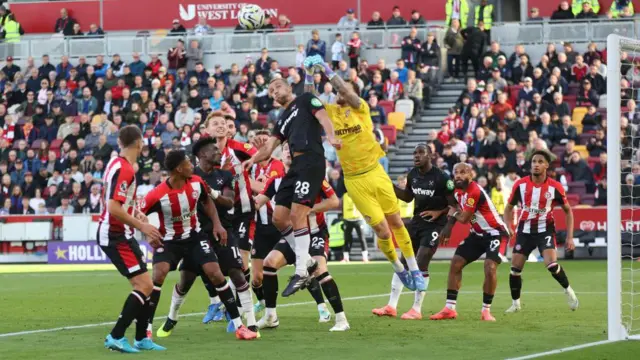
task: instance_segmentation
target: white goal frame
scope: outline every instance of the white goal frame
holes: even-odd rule
[[[633,43],[640,57],[640,40],[623,37],[612,33],[607,39],[607,153],[608,157],[607,168],[607,219],[607,286],[608,338],[611,341],[630,339],[640,340],[640,335],[630,336],[622,321],[622,286],[621,203],[621,152],[620,147],[621,87],[620,70],[621,62],[620,55],[625,49],[625,43]]]

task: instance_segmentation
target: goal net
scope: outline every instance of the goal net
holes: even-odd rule
[[[606,111],[608,164],[607,169],[607,210],[608,306],[608,336],[610,340],[640,339],[640,209],[635,207],[640,205],[640,111],[635,105],[640,99],[640,41],[611,34],[607,40],[607,78]]]

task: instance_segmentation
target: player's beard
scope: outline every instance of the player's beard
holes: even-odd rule
[[[466,189],[468,186],[470,181],[467,179],[460,181],[454,181],[454,184],[456,188],[461,189]]]

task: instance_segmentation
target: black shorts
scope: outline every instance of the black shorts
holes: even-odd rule
[[[310,257],[321,256],[327,258],[329,247],[329,233],[326,227],[316,233],[310,235],[311,239],[309,250]],[[284,256],[288,265],[294,265],[296,262],[296,255],[294,249],[293,250],[285,239],[281,239],[272,250],[281,252]]]
[[[123,234],[118,235],[109,235],[109,245],[100,245],[101,249],[110,260],[120,273],[122,275],[129,279],[143,273],[147,272],[147,266],[138,242],[133,238],[128,238]]]
[[[528,257],[533,250],[537,247],[541,254],[545,251],[543,250],[556,249],[556,236],[554,231],[549,231],[537,234],[517,233],[516,238],[516,243],[513,250],[514,253],[522,254],[527,257]]]
[[[502,261],[499,255],[500,251],[501,240],[500,237],[483,237],[473,233],[471,233],[464,241],[460,243],[456,250],[455,255],[458,255],[465,259],[467,263],[471,263],[480,258],[482,254],[486,254],[486,258],[495,261],[498,265]]]
[[[265,259],[269,252],[274,249],[274,248],[282,238],[282,234],[275,226],[271,225],[265,225],[257,224],[256,229],[255,236],[252,247],[251,254],[252,259]]]
[[[237,239],[231,230],[233,229],[227,229],[228,238],[226,247],[222,245],[211,237],[208,242],[211,247],[223,274],[223,275],[228,276],[229,271],[232,269],[242,269],[243,265],[237,244]],[[201,270],[202,266],[192,260],[185,258],[182,262],[179,268],[180,271],[187,271],[198,274],[201,274]]]
[[[251,250],[251,244],[252,240],[251,233],[251,224],[254,214],[252,213],[242,213],[234,216],[233,223],[233,231],[237,239],[237,247],[242,250],[249,251]]]
[[[444,228],[444,226],[433,222],[428,222],[421,219],[414,219],[409,227],[409,231],[415,254],[420,247],[424,247],[437,250],[439,244],[438,239],[440,233]]]
[[[187,240],[176,240],[164,242],[163,247],[154,250],[153,264],[164,262],[169,264],[171,271],[176,270],[179,264],[189,264],[189,268],[193,269],[195,273],[205,264],[212,262],[219,262],[216,254],[208,239],[202,234],[198,234]],[[180,269],[182,270],[182,265]]]
[[[325,178],[326,172],[326,162],[323,156],[311,153],[307,153],[294,157],[290,168],[284,177],[275,196],[276,205],[284,206],[290,209],[292,202],[310,207],[312,207],[316,199],[322,188],[322,183]]]

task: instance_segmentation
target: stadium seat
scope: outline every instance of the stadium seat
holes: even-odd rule
[[[579,139],[579,140],[577,143],[577,144],[582,145],[586,145],[590,139],[594,136],[592,132],[586,132],[588,133],[584,133],[580,134]]]
[[[572,206],[576,206],[580,204],[580,195],[574,194],[567,194],[567,199],[570,205]]]
[[[573,181],[568,183],[569,188],[568,192],[574,194],[585,194],[586,192],[586,184],[582,181]]]
[[[50,145],[50,149],[55,150],[59,150],[62,144],[62,140],[60,139],[56,139],[52,141]]]
[[[579,87],[580,85],[576,83],[571,83],[570,82],[569,87],[568,95],[577,95],[579,90]]]
[[[22,126],[26,123],[26,119],[28,118],[25,117],[21,117],[21,119],[20,117],[16,123],[16,125],[21,127]]]
[[[497,159],[493,158],[487,158],[486,160],[485,158],[485,163],[488,168],[490,168],[496,164],[497,164]]]
[[[399,131],[404,131],[405,124],[406,122],[405,118],[405,114],[401,112],[392,112],[387,115],[387,119],[388,125],[393,126]]]
[[[381,129],[383,133],[388,140],[390,145],[394,145],[396,143],[397,135],[397,130],[395,126],[387,125],[381,125]]]
[[[569,108],[570,109],[574,109],[576,106],[577,100],[577,96],[575,95],[567,95],[563,97],[564,101],[568,104]]]
[[[19,149],[18,144],[19,144],[19,140],[18,139],[14,139],[14,140],[12,144],[12,149],[17,150]]]
[[[577,107],[573,109],[572,116],[572,125],[576,127],[579,123],[581,126],[584,117],[587,113],[588,111],[587,107]]]
[[[31,148],[35,150],[39,150],[43,139],[37,139],[32,143]]]
[[[587,150],[585,145],[576,145],[575,147],[575,151],[578,151],[583,159],[587,159],[589,157],[589,153]]]
[[[392,101],[386,100],[383,100],[379,101],[379,106],[381,106],[384,110],[386,115],[394,111],[394,102]]]
[[[592,194],[583,194],[580,199],[580,203],[583,205],[593,206],[595,203],[595,196]]]
[[[607,106],[607,95],[605,94],[601,95],[600,95],[598,108],[606,108]]]
[[[395,112],[397,112],[404,113],[405,117],[406,120],[411,119],[414,111],[414,103],[412,100],[406,99],[401,99],[395,102]]]
[[[595,165],[596,164],[600,162],[600,161],[599,157],[588,157],[587,162],[589,167],[593,169]]]

